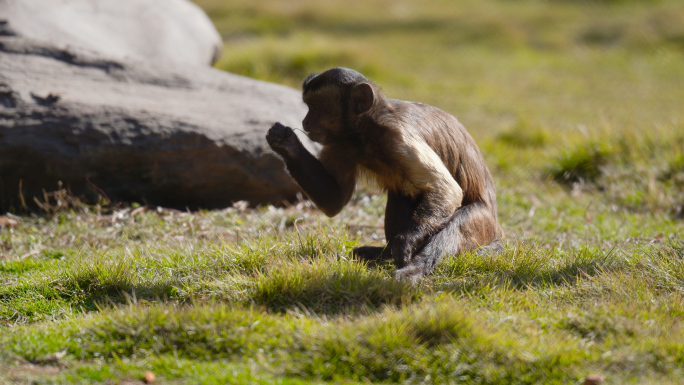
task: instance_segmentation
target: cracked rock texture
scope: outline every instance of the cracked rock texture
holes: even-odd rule
[[[42,197],[42,190],[54,191],[59,180],[77,196],[84,196],[91,201],[103,193],[113,201],[133,201],[184,209],[227,207],[237,200],[246,200],[253,204],[274,203],[294,199],[299,189],[287,173],[280,159],[269,149],[264,137],[268,128],[277,121],[297,128],[306,112],[299,92],[291,88],[254,80],[201,66],[171,65],[160,66],[151,61],[113,59],[104,54],[75,47],[65,48],[49,43],[6,33],[0,37],[0,210],[19,209],[19,185],[26,201],[31,202],[33,197]]]

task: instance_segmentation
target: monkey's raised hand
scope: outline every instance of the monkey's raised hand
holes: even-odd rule
[[[299,157],[303,146],[299,139],[291,128],[283,125],[278,122],[273,125],[269,130],[266,136],[267,142],[274,151],[286,159],[295,159]]]

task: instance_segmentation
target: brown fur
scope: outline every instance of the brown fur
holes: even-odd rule
[[[267,138],[273,149],[283,156],[291,173],[314,202],[329,216],[336,215],[350,199],[357,179],[363,177],[375,181],[388,192],[385,228],[389,244],[387,248],[358,247],[353,253],[364,259],[384,258],[391,254],[398,268],[396,277],[415,280],[432,270],[444,253],[456,253],[488,245],[493,251],[502,249],[503,232],[498,222],[494,182],[482,156],[474,141],[456,118],[440,109],[425,104],[387,99],[377,86],[353,70],[337,68],[305,80],[303,98],[310,110],[302,124],[312,139],[323,144],[318,160],[309,154],[286,128],[278,124],[271,129]]]

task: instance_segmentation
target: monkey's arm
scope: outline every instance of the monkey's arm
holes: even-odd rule
[[[269,131],[267,137],[269,144],[283,159],[290,173],[304,191],[320,210],[331,217],[339,213],[350,200],[355,184],[355,171],[341,159],[335,160],[331,153],[324,148],[320,156],[328,166],[326,167],[304,147],[291,129],[277,123]]]
[[[301,155],[298,159],[286,159],[285,162],[290,173],[318,208],[330,217],[334,216],[339,213],[351,198],[355,183],[353,172],[335,164],[328,164],[328,170],[323,164],[303,147]]]

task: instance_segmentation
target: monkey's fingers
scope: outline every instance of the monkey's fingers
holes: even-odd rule
[[[275,123],[268,131],[266,137],[267,141],[272,147],[280,144],[284,141],[289,137],[289,132],[287,132],[292,130],[279,123]]]
[[[294,134],[292,129],[289,127],[285,126],[278,122],[277,122],[269,129],[268,133],[273,135],[277,135],[285,137]]]
[[[292,152],[290,147],[292,147],[287,141],[280,138],[271,138],[267,137],[267,141],[270,147],[276,152],[281,155],[288,155]]]
[[[273,135],[267,134],[266,137],[267,143],[272,147],[274,147],[279,145],[282,143],[282,139],[279,137]]]
[[[296,143],[297,141],[296,137],[286,136],[282,136],[278,134],[275,135],[271,134],[267,134],[266,137],[267,141],[271,146],[276,145],[280,145],[288,143]]]
[[[296,143],[300,143],[299,139],[291,128],[281,125],[277,124],[270,129],[267,134],[267,139],[271,138],[280,140],[285,142]]]

